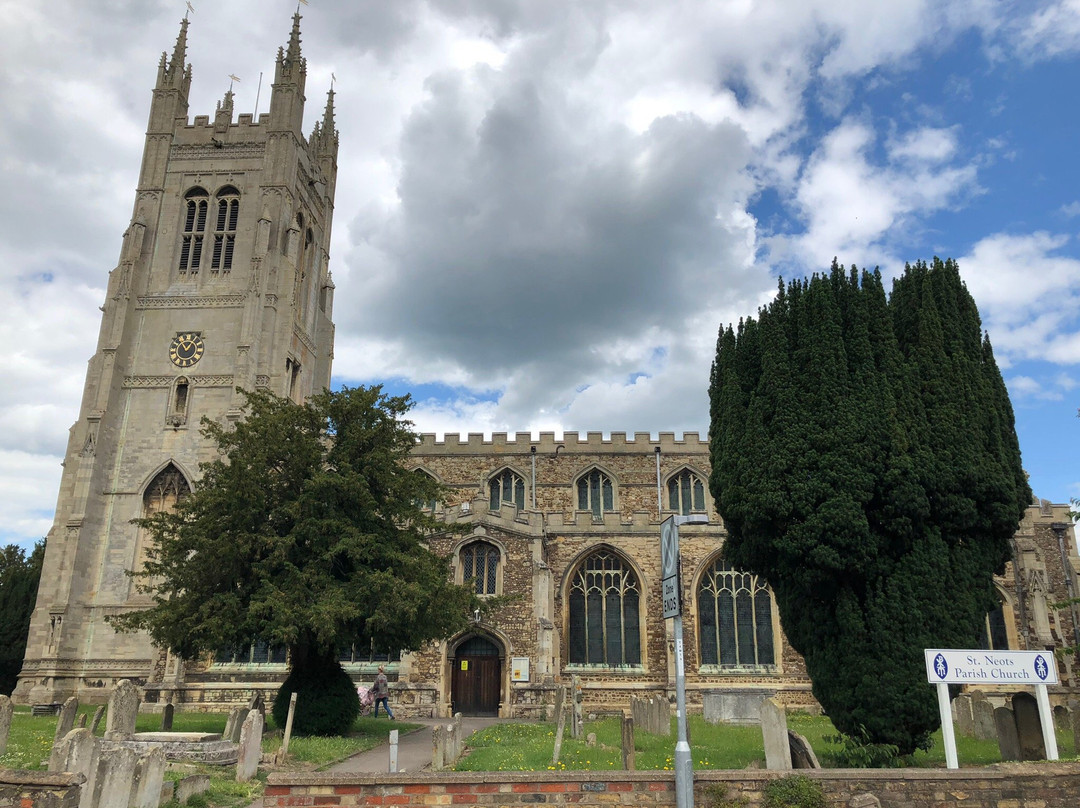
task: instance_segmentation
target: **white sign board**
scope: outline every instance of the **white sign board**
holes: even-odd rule
[[[1001,651],[926,649],[924,653],[928,682],[935,684],[986,684],[1023,686],[1057,684],[1059,680],[1053,652],[1037,651]]]
[[[513,657],[511,668],[512,673],[511,680],[514,682],[528,682],[530,674],[530,661],[528,657]]]
[[[664,619],[675,617],[681,615],[681,599],[679,595],[679,553],[678,530],[674,517],[670,517],[661,523],[662,591],[663,615]]]

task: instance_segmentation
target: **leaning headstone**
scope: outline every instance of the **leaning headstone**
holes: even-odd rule
[[[1037,702],[1034,696],[1028,693],[1015,693],[1011,701],[1015,718],[1020,750],[1021,760],[1027,761],[1046,760],[1046,753]]]
[[[174,793],[175,799],[180,805],[184,805],[193,796],[203,793],[209,789],[210,785],[210,779],[209,775],[190,775],[178,781],[175,786]]]
[[[71,732],[54,747],[49,763],[49,771],[63,771],[83,774],[87,778],[80,792],[79,808],[91,808],[94,803],[94,791],[100,756],[100,743],[87,729],[76,729]]]
[[[972,711],[974,735],[977,739],[987,741],[996,739],[996,729],[993,716],[993,706],[982,692],[976,692],[972,697]]]
[[[175,708],[171,702],[165,705],[162,715],[161,731],[166,732],[171,731],[172,729]]]
[[[767,768],[771,770],[790,770],[792,766],[787,727],[786,713],[783,707],[774,699],[769,698],[762,701],[760,712],[761,723],[766,759]]]
[[[241,729],[236,774],[236,781],[245,782],[252,779],[256,775],[261,755],[261,749],[263,726],[263,715],[256,709],[252,709],[244,721]]]
[[[0,755],[4,754],[6,749],[13,713],[13,706],[9,697],[5,695],[0,695]]]
[[[974,728],[972,712],[972,699],[970,695],[962,694],[953,699],[952,706],[955,724],[955,729],[958,734],[968,737],[974,736]]]
[[[99,705],[96,709],[91,723],[90,730],[92,734],[96,734],[101,721],[105,713],[106,705]]]
[[[1069,712],[1068,708],[1062,705],[1058,705],[1053,708],[1053,714],[1056,730],[1065,730],[1071,727]]]
[[[815,769],[822,768],[810,744],[806,738],[798,733],[789,729],[788,736],[792,767],[794,769]]]
[[[54,744],[64,738],[74,728],[74,724],[79,704],[78,698],[74,696],[70,696],[63,704],[60,711],[54,736]]]
[[[560,759],[562,742],[563,740],[566,720],[565,703],[567,691],[565,686],[559,686],[555,692],[555,715],[557,724],[556,728],[552,760],[552,764],[558,764]]]
[[[223,735],[223,739],[235,743],[239,743],[241,729],[248,712],[244,707],[238,707],[231,712],[226,725],[226,729]]]
[[[118,682],[109,700],[106,722],[105,738],[111,740],[130,740],[134,733],[139,706],[139,695],[137,686],[129,680],[124,679]]]
[[[80,713],[76,722],[75,728],[85,728],[87,725],[88,714],[84,712]]]
[[[93,791],[95,800],[93,808],[129,808],[129,801],[131,797],[136,758],[135,751],[126,747],[120,747],[102,753],[99,761],[97,777]]]
[[[166,764],[164,749],[158,745],[136,760],[129,803],[131,808],[158,808],[161,796]]]
[[[1012,710],[1008,707],[998,707],[993,712],[1000,754],[1002,761],[1019,761],[1021,757],[1020,747],[1015,718]]]

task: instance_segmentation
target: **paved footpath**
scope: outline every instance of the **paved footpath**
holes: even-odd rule
[[[420,728],[410,733],[399,733],[398,754],[398,772],[415,772],[430,768],[432,757],[432,726],[449,723],[451,719],[428,719],[406,718],[406,722],[423,724]],[[389,771],[389,740],[383,744],[368,751],[359,753],[330,767],[325,771],[339,773],[385,773]],[[462,717],[462,733],[467,739],[473,732],[506,720],[487,717]],[[387,739],[390,730],[395,729],[395,722],[386,721]]]

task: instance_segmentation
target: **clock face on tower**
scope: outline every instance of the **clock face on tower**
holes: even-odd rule
[[[177,366],[183,368],[191,367],[200,359],[204,352],[204,345],[200,332],[188,332],[186,333],[178,333],[172,341],[169,352],[171,361]]]

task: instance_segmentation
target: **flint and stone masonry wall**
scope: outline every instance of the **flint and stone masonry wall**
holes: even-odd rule
[[[655,807],[675,806],[674,773],[646,772],[590,773],[580,772],[532,772],[432,775],[419,778],[412,774],[369,777],[319,774],[271,774],[264,795],[263,808],[294,808],[308,806],[516,806],[541,804],[591,806],[629,805]],[[819,770],[802,773],[820,782],[830,806],[846,806],[854,796],[871,792],[884,808],[909,808],[919,806],[978,808],[1073,808],[1080,803],[1080,763],[1009,765],[971,770]],[[765,783],[783,775],[764,771],[696,772],[694,803],[705,808],[723,799],[744,799],[747,808],[762,806]]]

